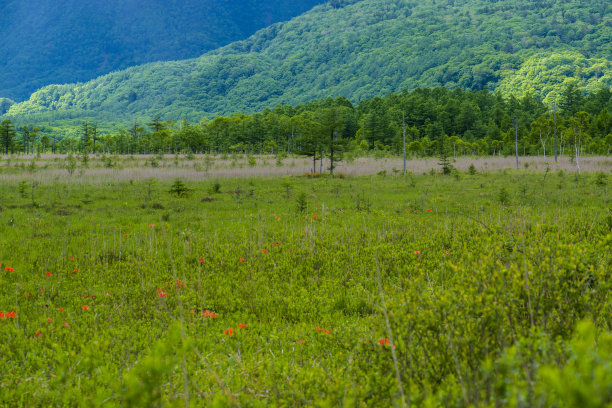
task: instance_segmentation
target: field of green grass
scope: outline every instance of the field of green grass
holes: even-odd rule
[[[285,176],[167,180],[104,177],[100,180],[58,174],[41,179],[36,168],[18,179],[5,176],[0,184],[0,367],[0,406],[246,406],[319,407],[394,406],[569,406],[595,407],[612,405],[612,210],[611,177],[606,172],[577,174],[567,171],[504,170],[490,173],[459,171],[450,176],[430,174],[327,177]]]

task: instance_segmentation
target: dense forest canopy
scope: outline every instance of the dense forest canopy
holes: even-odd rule
[[[89,80],[109,72],[148,62],[194,58],[205,52],[247,37],[256,31],[278,21],[283,21],[300,14],[323,1],[322,0],[266,1],[245,0],[226,2],[211,0],[183,0],[179,1],[151,0],[5,0],[0,2],[0,89],[0,96],[22,101],[40,87],[52,84]]]
[[[155,115],[175,120],[197,121],[203,116],[212,117],[239,112],[253,113],[278,104],[298,104],[321,98],[342,96],[355,103],[368,98],[406,89],[444,86],[449,88],[501,90],[505,95],[514,94],[519,97],[529,93],[544,100],[550,107],[568,83],[574,83],[582,90],[591,92],[612,86],[610,59],[612,52],[612,14],[607,0],[511,0],[501,1],[479,0],[364,0],[360,1],[338,1],[319,6],[291,21],[270,26],[247,39],[208,53],[197,59],[149,64],[113,73],[83,84],[49,86],[34,93],[28,101],[12,106],[8,114],[14,120],[39,122],[88,117],[98,121],[144,121]]]
[[[517,145],[521,155],[553,155],[556,137],[557,154],[609,154],[612,146],[612,92],[606,88],[585,96],[572,82],[561,93],[558,106],[551,110],[539,99],[531,95],[504,98],[500,92],[451,90],[446,88],[419,89],[366,99],[355,106],[344,97],[322,99],[295,106],[281,105],[253,114],[238,113],[195,122],[167,120],[157,115],[144,122],[137,122],[116,131],[107,131],[94,122],[84,121],[73,127],[70,136],[59,139],[50,127],[33,125],[16,127],[9,118],[0,125],[0,136],[6,153],[26,153],[51,151],[57,153],[73,152],[115,154],[242,153],[295,154],[312,157],[313,161],[325,157],[341,160],[345,153],[353,156],[373,151],[385,154],[399,154],[403,149],[403,138],[405,134],[407,155],[420,157],[442,154],[455,157],[461,155],[513,155]]]

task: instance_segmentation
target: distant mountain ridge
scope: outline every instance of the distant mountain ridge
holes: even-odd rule
[[[210,52],[197,59],[143,65],[103,76],[87,83],[46,87],[34,93],[28,101],[12,106],[7,115],[24,120],[52,120],[91,117],[101,120],[131,120],[159,115],[169,119],[187,118],[192,120],[237,112],[253,112],[279,104],[295,104],[329,96],[344,96],[354,101],[403,89],[441,86],[477,89],[488,88],[518,94],[529,92],[551,101],[571,81],[588,91],[612,86],[612,17],[607,0],[512,0],[502,1],[480,0],[427,0],[423,1],[381,0],[339,1],[319,6],[288,22],[275,24],[246,39]]]
[[[323,2],[323,0],[295,0],[290,2],[278,0],[259,1],[253,0],[225,1],[205,0],[4,0],[0,5],[0,96],[16,100],[24,99],[37,89],[45,85],[88,80],[109,72],[148,62],[191,58],[234,41],[246,38],[257,30],[279,21],[287,20]]]

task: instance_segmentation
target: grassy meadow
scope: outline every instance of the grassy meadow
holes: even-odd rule
[[[474,159],[475,171],[468,171],[469,159],[449,176],[442,176],[434,160],[404,175],[373,163],[370,175],[339,170],[340,176],[306,175],[309,164],[302,159],[277,163],[271,158],[269,167],[296,174],[269,174],[243,163],[216,167],[202,158],[92,158],[86,163],[78,156],[74,167],[60,157],[2,159],[0,177],[0,406],[167,406],[324,407],[399,406],[572,406],[595,407],[612,405],[612,201],[609,159],[601,158],[578,174],[573,166],[523,165],[519,171],[504,165],[488,172],[483,160],[492,165],[498,158]],[[241,168],[241,175],[222,172]],[[398,160],[386,166],[399,169]]]

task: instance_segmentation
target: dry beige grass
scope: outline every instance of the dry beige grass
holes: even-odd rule
[[[20,156],[10,160],[10,169],[6,169],[8,160],[0,161],[0,181],[9,183],[18,182],[25,178],[43,183],[59,180],[63,182],[86,183],[101,183],[152,178],[161,179],[174,179],[179,178],[188,180],[299,175],[312,172],[312,161],[301,157],[291,157],[283,160],[282,166],[277,165],[275,156],[257,156],[257,165],[249,166],[244,156],[224,159],[216,157],[206,160],[202,154],[191,160],[181,157],[175,162],[174,156],[168,156],[159,162],[159,167],[151,167],[149,163],[155,156],[139,156],[135,158],[124,156],[115,158],[119,164],[117,168],[105,168],[99,158],[91,157],[89,168],[78,168],[71,177],[63,166],[64,155],[44,155],[39,158],[32,156]],[[385,171],[389,174],[400,172],[403,167],[402,158],[380,158],[365,157],[356,159],[351,162],[341,162],[335,171],[348,176],[367,175]],[[453,165],[463,173],[473,164],[479,172],[492,172],[506,170],[515,171],[515,157],[459,157]],[[567,157],[561,157],[556,164],[552,158],[534,157],[520,157],[519,171],[542,172],[548,167],[551,171],[577,172],[576,165]],[[580,159],[581,172],[612,172],[612,157],[585,157]],[[438,160],[433,158],[407,160],[407,170],[412,173],[420,174],[439,169]],[[14,165],[23,163],[26,167],[33,161],[38,169],[29,174],[27,169],[16,169]],[[325,172],[329,162],[325,159],[323,166]]]

